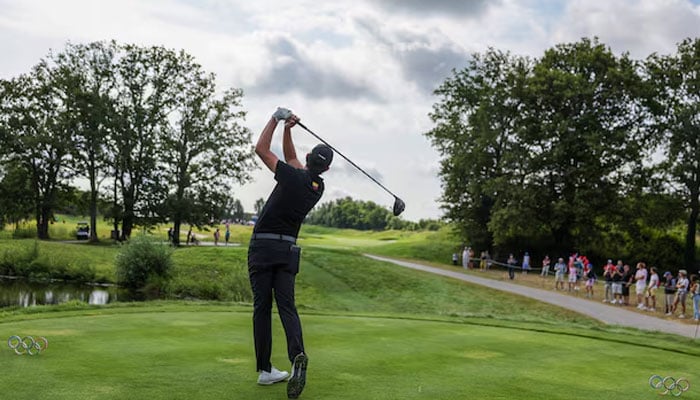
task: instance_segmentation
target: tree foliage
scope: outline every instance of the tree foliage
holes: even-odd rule
[[[657,144],[664,156],[657,170],[665,181],[671,183],[664,187],[668,192],[676,194],[682,198],[687,209],[684,259],[685,265],[690,266],[695,263],[697,222],[700,214],[700,38],[683,40],[678,46],[676,55],[651,55],[646,62],[647,77],[651,88],[651,108],[654,112],[654,126],[658,139]]]
[[[7,224],[16,224],[30,217],[34,209],[34,196],[30,184],[31,180],[27,170],[20,164],[14,163],[8,163],[4,168],[0,167],[0,228]]]
[[[181,53],[179,60],[184,67],[173,83],[180,95],[176,97],[175,121],[166,125],[166,134],[160,142],[157,153],[164,172],[160,181],[166,183],[167,207],[160,209],[173,221],[176,241],[179,236],[179,229],[182,222],[200,225],[225,216],[232,201],[232,184],[244,182],[249,179],[249,170],[253,168],[251,138],[250,131],[239,123],[246,115],[241,109],[242,90],[233,88],[217,96],[214,74],[205,74],[191,57]],[[194,210],[209,208],[216,211],[209,216],[202,216]]]
[[[390,211],[370,201],[365,201],[353,200],[350,196],[330,202],[324,203],[317,207],[307,216],[306,223],[331,227],[364,230],[404,229],[406,223],[393,215]]]
[[[190,54],[157,46],[120,45],[115,42],[96,42],[79,45],[68,44],[62,52],[49,54],[28,73],[0,84],[0,161],[17,165],[29,174],[39,238],[48,238],[48,224],[58,204],[59,196],[76,177],[86,178],[89,184],[89,209],[92,227],[96,226],[97,208],[102,199],[110,198],[112,206],[107,214],[114,220],[114,230],[118,231],[121,223],[121,239],[128,239],[135,224],[147,225],[158,222],[173,221],[177,230],[183,221],[200,226],[218,220],[224,215],[232,198],[232,184],[245,182],[254,166],[250,132],[243,126],[242,91],[235,88],[217,89],[214,74],[206,73]],[[91,229],[92,239],[97,240],[96,229]]]
[[[89,186],[88,210],[90,218],[90,241],[97,242],[97,209],[100,183],[107,172],[112,161],[111,152],[107,139],[111,136],[115,112],[114,108],[115,72],[113,68],[118,47],[115,42],[94,42],[83,45],[68,44],[62,52],[49,55],[48,60],[61,78],[57,80],[56,87],[68,110],[67,120],[72,134],[71,161],[67,166],[76,176],[87,179]]]
[[[466,68],[455,72],[435,91],[439,99],[430,115],[435,125],[426,135],[442,156],[440,175],[443,180],[442,204],[449,220],[456,222],[471,245],[483,249],[561,251],[608,252],[603,256],[646,254],[649,260],[658,259],[648,250],[661,243],[667,245],[675,239],[664,234],[678,219],[678,203],[674,197],[659,193],[659,180],[652,180],[652,158],[659,142],[650,124],[652,113],[649,85],[644,81],[644,65],[625,54],[618,56],[597,40],[585,38],[578,42],[556,45],[534,60],[491,49],[483,54],[475,54]],[[700,159],[697,152],[688,151],[690,136],[675,147],[687,152],[683,159]],[[658,221],[662,214],[667,221]]]
[[[0,137],[2,141],[0,151],[4,161],[18,165],[28,173],[29,181],[34,198],[33,204],[38,236],[41,240],[50,238],[48,228],[62,187],[68,184],[72,174],[66,167],[70,159],[71,141],[71,131],[68,122],[68,112],[65,100],[56,89],[56,82],[61,79],[61,71],[55,71],[43,60],[28,73],[0,83]]]
[[[457,71],[435,91],[441,100],[434,106],[430,116],[436,125],[427,135],[433,144],[442,155],[440,174],[443,179],[443,194],[441,200],[448,220],[458,222],[464,236],[469,236],[475,247],[489,248],[493,241],[493,233],[489,228],[496,201],[501,198],[503,189],[508,187],[512,178],[508,173],[516,169],[523,151],[517,140],[517,118],[521,100],[515,97],[530,68],[531,60],[491,49],[483,55],[475,54],[470,61],[469,66],[463,70]]]

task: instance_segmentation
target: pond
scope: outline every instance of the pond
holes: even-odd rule
[[[33,282],[21,279],[0,278],[0,307],[28,307],[40,305],[60,304],[75,300],[96,305],[101,305],[119,301],[129,301],[144,300],[124,289],[114,286],[74,284],[59,282]]]

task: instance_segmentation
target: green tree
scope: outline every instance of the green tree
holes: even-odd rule
[[[430,115],[436,125],[427,135],[442,155],[440,175],[444,183],[442,200],[448,219],[457,222],[473,247],[488,249],[493,245],[512,248],[526,242],[568,250],[588,247],[598,234],[596,216],[604,220],[617,215],[618,198],[636,189],[638,181],[629,178],[641,172],[646,139],[643,121],[645,117],[637,64],[626,55],[618,57],[596,40],[583,39],[576,43],[557,45],[535,61],[492,50],[483,55],[474,55],[468,67],[445,81],[435,93],[441,97]]]
[[[618,213],[618,199],[635,188],[630,177],[639,174],[644,153],[645,131],[640,127],[644,117],[641,96],[641,81],[637,72],[638,64],[626,55],[616,57],[607,47],[596,40],[583,39],[579,42],[559,45],[546,51],[543,57],[537,61],[527,81],[523,96],[519,133],[517,139],[525,150],[522,167],[510,172],[513,179],[500,195],[498,209],[489,227],[498,237],[502,231],[512,236],[519,231],[534,237],[546,235],[553,239],[555,247],[585,249],[598,234],[595,217],[614,218]]]
[[[23,221],[31,216],[34,209],[34,196],[30,186],[31,178],[27,170],[17,163],[8,163],[4,168],[0,169],[0,229],[7,223],[15,224],[17,229],[19,222]]]
[[[230,203],[229,210],[229,215],[231,219],[238,221],[244,221],[246,217],[244,207],[239,199],[235,199]]]
[[[265,203],[265,199],[261,198],[260,198],[256,200],[254,204],[254,209],[257,216],[260,216],[264,207]]]
[[[367,202],[354,200],[350,197],[344,198],[322,204],[317,207],[307,216],[306,223],[315,225],[319,225],[340,228],[346,228],[362,230],[381,230],[386,229],[390,222],[393,229],[400,229],[405,225],[404,221],[393,216],[391,212],[371,201]]]
[[[238,89],[228,89],[217,97],[214,75],[205,73],[189,54],[181,52],[177,55],[177,67],[170,76],[170,83],[178,93],[173,115],[168,121],[175,118],[175,122],[166,124],[157,152],[163,172],[162,182],[169,198],[165,216],[173,222],[176,241],[179,236],[180,225],[184,221],[197,225],[224,218],[231,200],[232,183],[243,183],[249,179],[249,171],[253,168],[250,130],[241,125],[246,113],[241,108],[242,91]],[[202,216],[194,210],[211,209],[210,215]]]
[[[118,49],[115,42],[95,42],[85,45],[68,44],[63,52],[48,57],[60,72],[61,79],[56,81],[56,88],[61,94],[67,104],[68,120],[73,137],[73,142],[70,166],[76,175],[88,179],[89,189],[90,241],[98,242],[97,212],[99,185],[105,174],[109,170],[111,150],[108,146],[114,112],[113,92],[116,84],[114,71],[115,59]]]
[[[664,155],[664,161],[660,163],[659,170],[669,183],[664,188],[684,199],[687,211],[684,257],[686,267],[695,266],[697,224],[700,213],[700,39],[686,39],[679,44],[675,55],[652,55],[646,59],[646,68],[649,83],[652,88],[652,108],[654,112],[655,122],[654,128],[658,139],[658,146]]]
[[[430,116],[436,127],[425,134],[442,156],[439,174],[443,182],[442,207],[446,212],[445,217],[459,227],[463,236],[475,247],[489,249],[493,244],[493,233],[489,227],[494,207],[501,194],[512,183],[509,174],[521,168],[520,164],[525,157],[523,148],[517,136],[519,127],[521,100],[519,96],[525,80],[531,69],[531,60],[492,49],[483,54],[474,54],[466,68],[453,74],[434,92],[440,99],[434,106]]]
[[[121,200],[121,209],[122,226],[121,239],[125,240],[130,237],[133,227],[139,220],[153,221],[153,210],[158,203],[162,204],[165,199],[156,194],[163,192],[161,178],[157,173],[157,149],[159,139],[167,128],[169,115],[176,106],[178,93],[176,85],[171,84],[172,77],[177,75],[180,67],[177,53],[161,47],[142,47],[134,45],[123,45],[116,64],[117,86],[114,128],[110,144],[114,149],[113,173]]]
[[[55,81],[60,78],[60,72],[54,70],[43,60],[28,73],[1,83],[0,96],[0,133],[3,142],[2,150],[5,160],[17,164],[27,171],[34,198],[34,210],[38,239],[49,239],[49,225],[56,207],[59,193],[73,176],[67,166],[70,159],[70,151],[72,144],[70,130],[66,120],[66,105],[64,100],[55,89]]]

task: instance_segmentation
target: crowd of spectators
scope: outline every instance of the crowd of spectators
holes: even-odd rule
[[[622,306],[634,305],[638,310],[652,313],[661,312],[667,317],[688,318],[688,297],[692,301],[693,321],[700,321],[700,273],[688,275],[687,269],[680,269],[675,276],[671,271],[665,271],[660,277],[658,268],[653,266],[649,267],[643,262],[638,262],[633,269],[621,260],[614,264],[611,258],[602,268],[603,273],[600,280],[586,256],[573,253],[566,261],[564,257],[559,257],[552,268],[552,261],[548,255],[543,258],[540,276],[544,279],[553,274],[554,290],[574,292],[578,294],[583,286],[586,298],[593,299],[596,284],[602,280],[602,301],[611,305]],[[462,266],[467,269],[476,269],[476,264],[480,270],[489,270],[493,264],[507,269],[509,279],[515,279],[515,272],[519,269],[524,276],[533,269],[530,256],[526,251],[523,255],[522,263],[518,261],[513,253],[509,254],[507,261],[503,263],[492,260],[488,252],[481,252],[480,259],[475,259],[473,250],[469,247],[465,247],[462,256]],[[453,256],[453,263],[458,266],[458,255],[456,252]],[[663,289],[663,298],[660,294]]]

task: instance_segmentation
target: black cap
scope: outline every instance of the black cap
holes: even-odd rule
[[[333,157],[333,153],[332,149],[328,146],[324,144],[319,144],[313,148],[311,152],[307,157],[307,165],[312,169],[320,171],[325,171],[330,165],[332,161]]]

